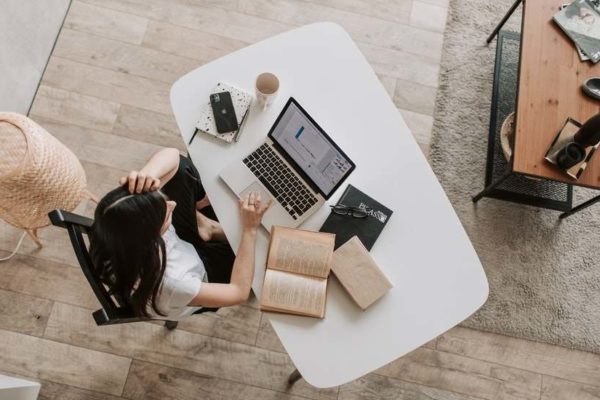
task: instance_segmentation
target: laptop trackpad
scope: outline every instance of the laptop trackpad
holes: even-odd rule
[[[247,195],[246,194],[252,191],[256,192],[256,193],[260,194],[261,202],[261,204],[267,204],[270,198],[274,200],[272,196],[256,181],[254,181],[254,182],[241,192],[239,194],[239,198],[243,198]]]

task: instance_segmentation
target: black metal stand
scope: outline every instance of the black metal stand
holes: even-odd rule
[[[483,197],[489,194],[490,193],[497,187],[501,184],[509,177],[514,174],[513,173],[511,169],[509,169],[506,173],[497,180],[486,187],[480,192],[474,196],[473,195],[472,200],[475,204],[477,202]]]
[[[506,22],[514,12],[521,2],[525,1],[523,0],[516,0],[507,13],[496,27],[494,30],[486,40],[486,44],[489,44],[494,38],[495,37]]]
[[[515,110],[518,93],[518,65],[520,61],[515,53],[519,51],[521,36],[517,33],[501,30],[497,35],[497,43],[492,94],[490,109],[490,118],[484,189],[472,197],[473,202],[479,201],[482,197],[486,197],[564,212],[568,212],[573,208],[572,199],[572,185],[548,180],[531,180],[513,170],[513,159],[506,161],[502,148],[501,127],[506,117]]]
[[[569,211],[560,214],[559,219],[563,219],[594,204],[598,202],[600,202],[600,195],[599,195],[575,207],[574,207]]]
[[[290,375],[288,379],[288,385],[292,385],[302,378],[302,376],[298,370],[296,368]]]

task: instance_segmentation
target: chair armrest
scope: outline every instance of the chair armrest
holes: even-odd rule
[[[87,228],[91,228],[93,221],[92,219],[76,214],[62,210],[58,209],[50,212],[48,216],[52,224],[59,227],[66,228],[70,225],[76,225],[81,226]]]

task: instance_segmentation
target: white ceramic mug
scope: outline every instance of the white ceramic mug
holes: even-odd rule
[[[267,72],[258,75],[255,86],[256,92],[256,96],[259,106],[264,110],[270,105],[272,104],[277,94],[279,87],[279,80],[274,74]]]

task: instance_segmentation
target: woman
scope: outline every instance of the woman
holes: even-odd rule
[[[190,315],[202,307],[216,307],[229,306],[245,302],[249,295],[253,278],[256,234],[262,217],[271,204],[262,205],[259,194],[250,193],[239,201],[242,229],[240,247],[235,258],[218,223],[202,213],[210,214],[211,209],[197,171],[189,159],[182,157],[176,149],[163,149],[155,154],[140,171],[134,171],[120,180],[120,187],[111,191],[98,203],[90,236],[90,255],[100,277],[118,300],[131,306],[137,315],[172,320],[178,320]]]

